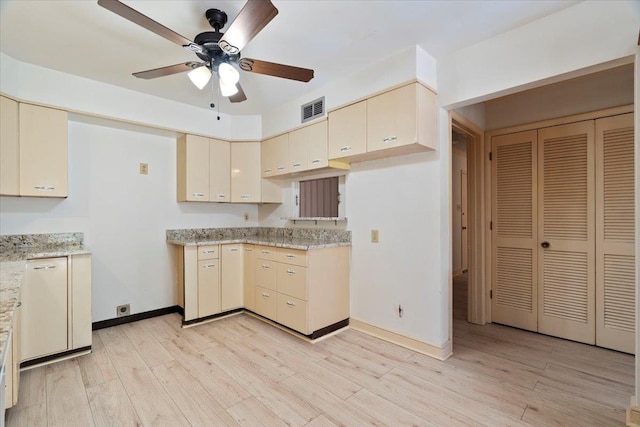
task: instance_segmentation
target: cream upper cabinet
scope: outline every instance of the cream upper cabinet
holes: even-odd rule
[[[262,144],[261,156],[262,170],[262,177],[266,178],[285,174],[290,171],[288,158],[289,154],[288,140],[289,136],[288,134],[284,134],[265,140]]]
[[[427,148],[435,149],[437,145],[437,122],[436,95],[425,87],[418,83],[412,83],[367,99],[367,151],[372,152],[405,146],[414,146],[418,151]],[[398,154],[404,154],[402,150],[398,150]]]
[[[179,138],[177,144],[177,201],[210,201],[210,146],[208,138],[197,136],[187,134]]]
[[[328,159],[338,159],[356,155],[366,153],[367,149],[367,108],[366,101],[361,101],[333,111],[328,114],[328,132],[329,136],[328,149]]]
[[[307,169],[307,161],[308,127],[304,127],[299,129],[289,132],[289,138],[288,142],[289,146],[288,150],[289,156],[289,168],[290,172],[299,172]]]
[[[261,201],[262,185],[262,180],[260,176],[261,144],[258,142],[231,143],[231,201],[237,203],[256,203]]]
[[[227,311],[243,307],[244,295],[244,289],[243,285],[244,277],[244,245],[240,244],[221,245],[221,311]]]
[[[18,103],[11,99],[0,96],[0,195],[19,195],[19,136],[18,131],[19,127],[18,110]]]
[[[289,172],[298,172],[326,167],[329,166],[328,155],[328,146],[327,121],[325,120],[289,132]]]
[[[19,107],[19,171],[20,195],[25,196],[48,197],[68,197],[68,168],[67,145],[68,135],[67,112],[59,110],[21,103]]]
[[[209,139],[209,191],[210,193],[209,200],[215,202],[229,202],[231,197],[230,186],[231,179],[230,168],[230,142],[216,139]]]

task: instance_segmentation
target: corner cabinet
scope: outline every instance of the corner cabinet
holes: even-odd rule
[[[364,100],[329,112],[329,158],[344,161],[360,161],[406,154],[437,149],[438,140],[437,127],[437,95],[419,82],[413,82],[368,98]]]
[[[192,135],[184,135],[177,141],[177,201],[230,202],[230,151],[229,142]]]
[[[60,110],[28,104],[20,103],[5,97],[0,97],[0,195],[39,197],[58,197],[63,198],[68,196],[68,135],[67,112]]]
[[[92,343],[91,288],[91,256],[87,255],[28,260],[22,292],[20,345],[21,361],[40,362],[36,359],[46,358],[55,358],[56,354],[67,355],[69,351],[89,351]]]
[[[300,250],[245,244],[223,244],[212,246],[183,246],[178,264],[179,290],[183,295],[178,302],[184,310],[184,325],[190,324],[217,317],[245,309],[313,339],[347,325],[349,317],[349,268],[350,250],[349,246]],[[209,257],[206,261],[201,257]]]

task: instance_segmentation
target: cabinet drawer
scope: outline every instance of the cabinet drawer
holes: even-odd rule
[[[304,334],[308,334],[307,327],[307,303],[304,301],[290,296],[278,293],[277,298],[277,322]]]
[[[256,286],[267,288],[276,291],[276,277],[277,263],[270,261],[262,259],[255,259],[255,282]]]
[[[219,258],[219,245],[211,245],[207,246],[198,246],[198,260],[215,259]]]
[[[278,261],[279,254],[279,250],[275,247],[258,246],[256,249],[255,257],[258,259],[276,261]]]
[[[277,261],[284,263],[307,267],[307,251],[303,250],[285,249],[279,249],[277,253]]]
[[[307,291],[307,282],[306,278],[307,274],[307,268],[293,265],[281,264],[277,264],[277,291],[281,293],[301,299],[308,300]]]
[[[255,294],[255,312],[263,316],[272,320],[276,320],[276,315],[277,311],[276,307],[277,303],[277,293],[273,290],[268,289],[259,287],[256,287]]]

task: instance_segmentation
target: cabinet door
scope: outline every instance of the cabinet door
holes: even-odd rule
[[[200,318],[212,315],[220,312],[220,268],[218,259],[213,259],[209,260],[198,261],[198,317]]]
[[[209,201],[210,197],[209,185],[210,161],[210,146],[208,138],[191,135],[185,135],[178,140],[177,159],[177,177],[178,201]]]
[[[307,170],[328,167],[328,132],[327,121],[325,120],[307,127]]]
[[[367,99],[367,151],[370,152],[410,144],[417,142],[417,111],[416,84],[410,84]]]
[[[367,112],[366,101],[359,102],[328,113],[328,128],[329,134],[328,151],[329,159],[337,159],[365,153],[367,150]]]
[[[231,197],[230,190],[230,161],[231,155],[229,142],[215,139],[210,139],[209,158],[209,181],[210,201],[217,202],[229,202]]]
[[[67,113],[63,111],[26,104],[19,104],[19,156],[20,194],[24,196],[51,197],[68,197],[68,172],[67,141],[68,137],[67,124]]]
[[[289,165],[289,141],[288,143],[289,134],[285,134],[277,137],[273,139],[274,155],[275,175],[282,175],[291,172]]]
[[[255,250],[255,246],[251,245],[243,245],[244,257],[243,263],[244,271],[244,307],[251,311],[255,311],[255,256],[254,258]]]
[[[18,131],[18,103],[8,98],[0,96],[0,195],[19,195],[19,164]]]
[[[307,169],[307,151],[308,127],[305,127],[289,132],[289,170],[292,172],[299,172]]]
[[[28,261],[22,297],[22,314],[21,351],[23,360],[33,359],[68,350],[68,326],[67,257],[60,257]]]
[[[304,334],[308,334],[307,321],[307,302],[284,294],[277,293],[276,312],[277,322]]]
[[[232,245],[221,245],[221,311],[226,311],[242,307],[244,296],[243,284],[244,278],[244,255],[243,250],[244,248],[242,244],[236,244]]]
[[[72,309],[70,314],[71,318],[72,328],[70,347],[72,349],[76,349],[92,345],[92,323],[91,276],[91,255],[89,254],[71,256],[69,264],[71,271],[71,280],[70,287],[72,299]]]
[[[275,321],[277,316],[277,293],[273,290],[256,286],[255,291],[255,312],[258,314]]]
[[[276,151],[276,141],[274,137],[269,139],[265,140],[261,143],[260,155],[261,171],[261,176],[265,178],[271,177],[277,174],[276,171],[275,161]]]
[[[257,142],[244,142],[240,143],[231,143],[231,201],[235,203],[256,203],[261,201],[261,185],[260,168],[261,144]]]
[[[276,290],[276,271],[278,263],[262,259],[256,259],[255,266],[255,281],[256,287],[260,287],[269,289]]]

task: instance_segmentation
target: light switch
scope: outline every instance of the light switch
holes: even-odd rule
[[[378,243],[379,241],[379,230],[375,229],[372,229],[371,232],[371,242],[374,243]]]
[[[148,164],[146,163],[140,163],[140,174],[147,175],[148,173]]]

